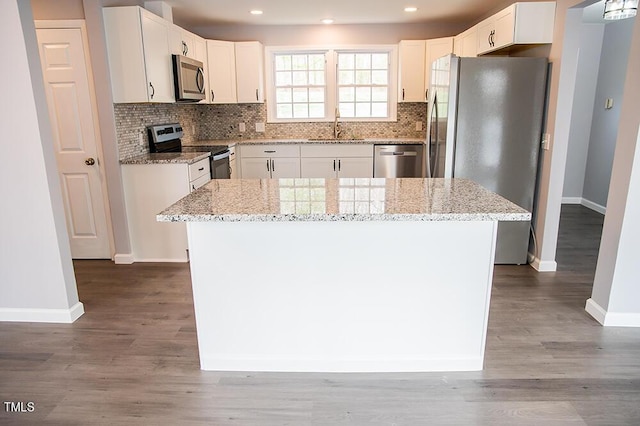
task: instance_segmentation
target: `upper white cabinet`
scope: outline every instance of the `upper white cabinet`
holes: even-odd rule
[[[208,60],[208,81],[209,87],[207,93],[207,98],[210,103],[222,103],[226,104],[233,103],[237,103],[236,76],[235,43],[226,41],[207,40],[206,44]]]
[[[399,73],[398,98],[399,102],[426,102],[425,74],[425,66],[426,42],[423,40],[402,40],[399,44]]]
[[[170,24],[170,49],[172,54],[177,54],[189,57],[190,58],[206,62],[206,51],[203,50],[204,39],[174,24]]]
[[[442,38],[426,40],[426,51],[425,55],[426,59],[425,68],[425,87],[428,91],[431,81],[431,64],[437,59],[445,55],[453,53],[454,45],[454,37],[445,37]]]
[[[259,42],[237,42],[235,45],[235,59],[236,81],[237,103],[263,103],[265,99],[264,92],[264,50],[263,45]]]
[[[113,101],[119,103],[152,102],[170,103],[175,101],[170,48],[168,23],[161,18],[137,6],[103,8],[107,50],[112,87]]]
[[[514,45],[521,44],[540,44],[551,43],[553,39],[553,32],[556,2],[520,2],[512,5],[481,22],[477,26],[477,48],[478,54],[488,53]]]
[[[478,30],[477,25],[473,27],[468,29],[462,33],[454,37],[454,55],[461,57],[476,57],[478,52],[477,31]]]

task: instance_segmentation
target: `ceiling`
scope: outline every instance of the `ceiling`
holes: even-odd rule
[[[226,24],[249,25],[320,25],[322,19],[329,18],[333,19],[335,24],[426,23],[435,21],[456,23],[473,21],[493,10],[511,2],[503,0],[351,0],[318,0],[312,1],[296,0],[209,0],[163,0],[173,8],[173,15],[176,22],[191,26],[201,26]],[[408,13],[403,10],[407,5],[419,8],[416,12]],[[253,15],[249,12],[255,9],[263,10],[263,15]]]

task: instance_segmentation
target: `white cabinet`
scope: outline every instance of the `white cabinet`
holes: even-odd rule
[[[481,22],[477,26],[477,48],[478,54],[484,54],[515,45],[522,44],[538,44],[551,43],[553,38],[553,31],[555,15],[555,2],[521,2],[515,3]]]
[[[206,62],[206,56],[203,57],[203,52],[205,56],[207,52],[198,51],[197,43],[203,43],[204,39],[174,24],[170,24],[170,29],[169,36],[170,42],[170,50],[172,54],[177,54],[185,56],[205,62]]]
[[[426,42],[423,40],[402,40],[399,44],[399,73],[398,100],[401,102],[426,102],[425,74],[425,64]]]
[[[478,29],[476,25],[473,27],[468,29],[462,33],[454,37],[454,55],[461,57],[476,57],[478,48],[478,38],[477,33]]]
[[[194,190],[207,183],[210,179],[209,159],[205,158],[194,164],[122,164],[123,184],[128,225],[134,261],[161,262],[184,262],[188,260],[186,227],[184,223],[169,223],[156,221],[157,214]]]
[[[297,145],[250,145],[241,147],[240,154],[241,170],[242,178],[295,178],[300,177],[300,147]]]
[[[369,178],[373,177],[373,145],[357,144],[347,144],[343,145],[302,145],[300,149],[301,159],[301,178]]]
[[[264,103],[265,99],[264,90],[264,50],[263,45],[259,42],[237,42],[235,45],[235,61],[236,81],[237,103]]]
[[[207,93],[207,97],[210,103],[237,103],[236,82],[236,72],[235,43],[224,41],[207,40],[206,45],[208,61],[208,81],[209,87]]]
[[[431,64],[437,59],[445,55],[453,53],[454,45],[454,37],[445,37],[442,38],[426,40],[426,51],[425,55],[426,59],[425,68],[425,87],[427,90],[427,100],[428,98],[428,92],[431,82]]]
[[[114,103],[128,103],[147,102],[170,103],[175,102],[170,48],[169,47],[169,24],[161,18],[137,6],[103,8],[105,32],[113,99]]]
[[[233,145],[229,145],[229,162],[230,174],[230,178],[233,179],[239,178],[240,174],[239,175],[238,164],[236,157],[236,148],[235,144],[231,144]]]

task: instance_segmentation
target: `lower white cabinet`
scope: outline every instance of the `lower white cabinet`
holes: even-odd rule
[[[122,173],[128,226],[134,261],[143,262],[188,262],[186,227],[184,223],[156,222],[156,215],[163,210],[210,180],[209,158],[206,158],[192,164],[183,163],[175,164],[122,164]]]
[[[355,144],[346,144],[344,145],[317,145],[301,146],[301,177],[306,178],[373,178],[373,145]]]
[[[300,145],[266,145],[252,145],[242,146],[240,152],[241,160],[241,172],[242,178],[248,179],[255,178],[296,178],[300,177]]]

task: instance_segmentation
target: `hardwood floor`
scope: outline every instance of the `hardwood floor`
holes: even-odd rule
[[[580,206],[564,206],[562,214],[557,273],[537,273],[528,266],[496,266],[487,345],[485,371],[468,373],[348,374],[222,373],[199,371],[199,365],[188,266],[184,264],[150,264],[116,265],[109,261],[76,261],[75,265],[79,294],[87,312],[76,323],[69,325],[0,323],[0,395],[3,401],[35,402],[34,413],[8,413],[0,407],[0,424],[84,424],[339,425],[581,425],[640,425],[640,328],[603,328],[583,310],[590,295],[602,217]]]

